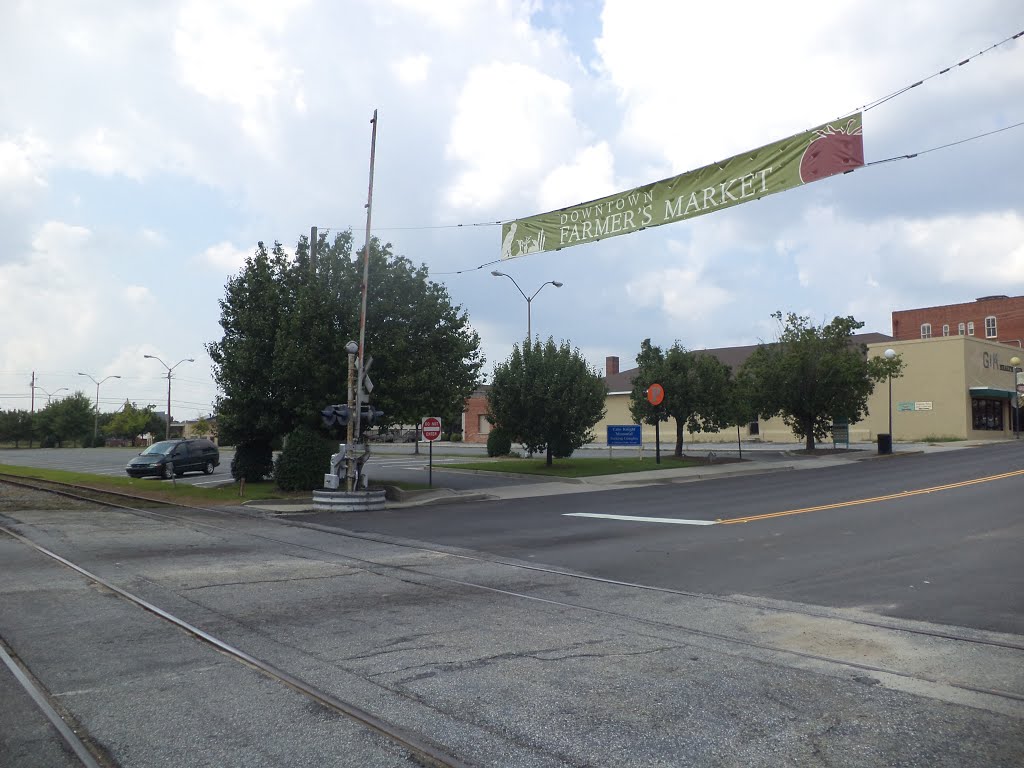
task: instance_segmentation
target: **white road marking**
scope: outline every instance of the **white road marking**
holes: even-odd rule
[[[659,523],[691,525],[715,525],[717,521],[701,520],[696,520],[622,515],[593,513],[562,513],[566,516],[573,516],[616,520]]]

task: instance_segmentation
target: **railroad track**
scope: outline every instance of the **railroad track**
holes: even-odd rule
[[[1024,694],[890,667],[857,662],[847,658],[797,650],[733,634],[728,634],[560,599],[555,599],[444,576],[415,566],[398,565],[331,551],[326,548],[300,544],[285,538],[247,531],[243,535],[312,551],[316,555],[382,575],[400,574],[499,595],[516,600],[532,601],[610,619],[621,619],[656,630],[666,630],[716,641],[742,653],[743,648],[797,657],[856,670],[946,686],[1011,702],[1024,702]],[[244,664],[250,666],[328,708],[388,737],[425,766],[460,766],[469,764],[422,737],[389,723],[351,703],[339,699],[231,645],[28,539],[7,525],[0,525],[0,532],[28,546]],[[29,480],[0,474],[0,482],[108,507],[130,514],[171,521],[188,527],[238,532],[228,526],[226,518],[239,515],[236,511],[144,499],[132,495],[46,481]],[[562,578],[666,594],[696,600],[752,608],[750,601],[625,582],[420,544],[396,541],[389,537],[351,532],[293,520],[278,520],[282,526],[318,529],[338,537],[382,544]],[[986,646],[1024,654],[1024,642],[968,632],[958,633],[843,615],[840,620],[853,625],[977,647]],[[790,605],[778,607],[758,603],[756,608],[822,619],[837,619],[835,613]],[[196,510],[223,517],[223,523],[215,519],[199,520],[185,515]],[[154,504],[165,508],[159,512],[149,506]]]

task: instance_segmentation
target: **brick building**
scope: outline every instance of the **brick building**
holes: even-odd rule
[[[462,415],[462,433],[464,442],[477,443],[486,443],[491,426],[486,417],[488,411],[487,392],[491,386],[482,384],[465,402],[465,408]]]
[[[979,298],[972,302],[915,309],[892,311],[892,337],[899,341],[955,336],[970,336],[1020,347],[1024,345],[1024,296],[1010,297],[1003,295],[994,295]]]

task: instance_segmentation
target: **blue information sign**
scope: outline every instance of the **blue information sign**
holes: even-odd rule
[[[641,425],[607,425],[607,446],[641,446]]]

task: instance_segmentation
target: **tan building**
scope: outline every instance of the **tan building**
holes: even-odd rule
[[[1019,410],[1014,408],[1014,374],[1010,360],[1016,357],[1024,359],[1024,351],[1014,346],[963,335],[898,341],[881,334],[855,334],[854,340],[867,345],[869,357],[880,356],[891,347],[904,361],[904,375],[892,381],[892,433],[894,442],[913,442],[934,439],[1003,439],[1014,435],[1015,416],[1020,419],[1024,401]],[[606,443],[608,425],[634,425],[628,407],[635,369],[619,371],[619,357],[607,357],[605,382],[608,389],[605,417],[594,427],[595,443]],[[714,433],[685,433],[683,443],[735,443],[742,442],[791,443],[799,440],[779,417],[740,426]],[[874,442],[879,434],[889,433],[889,382],[880,382],[868,401],[869,415],[862,421],[849,426],[849,441],[855,443]],[[486,394],[479,390],[467,403],[466,434],[470,442],[486,442]],[[736,371],[756,347],[751,346],[707,350]],[[662,447],[675,444],[675,420],[660,424]],[[641,426],[643,446],[654,449],[655,426]],[[1016,373],[1016,381],[1024,385],[1024,373]],[[471,431],[470,424],[481,426]]]
[[[716,433],[684,431],[684,448],[687,443],[719,443],[736,445],[737,441],[748,442],[792,443],[800,441],[780,417],[753,422],[739,428],[731,427]],[[606,441],[607,427],[611,425],[628,425],[634,423],[629,411],[629,400],[636,368],[625,371],[619,371],[619,357],[606,357],[606,385],[608,389],[605,418],[594,427],[595,442],[602,443]],[[757,344],[745,346],[699,350],[712,355],[735,372],[757,348]],[[864,442],[875,440],[871,425],[867,420],[848,426],[849,442]],[[676,421],[672,419],[660,425],[661,446],[674,445],[676,437]],[[853,335],[853,342],[869,345],[891,341],[889,336],[877,333],[863,333]],[[642,440],[645,446],[653,447],[655,442],[655,426],[643,424],[642,429]]]
[[[1015,383],[1024,383],[1024,374],[1014,372],[1011,358],[1024,359],[1024,352],[1015,346],[960,335],[954,336],[881,343],[869,345],[869,357],[882,356],[888,347],[901,356],[904,363],[903,375],[891,382],[892,433],[894,441],[922,441],[936,439],[1002,439],[1014,436],[1014,417],[1020,418],[1019,409],[1015,407]],[[868,402],[871,438],[889,431],[890,400],[888,382],[878,385]]]

